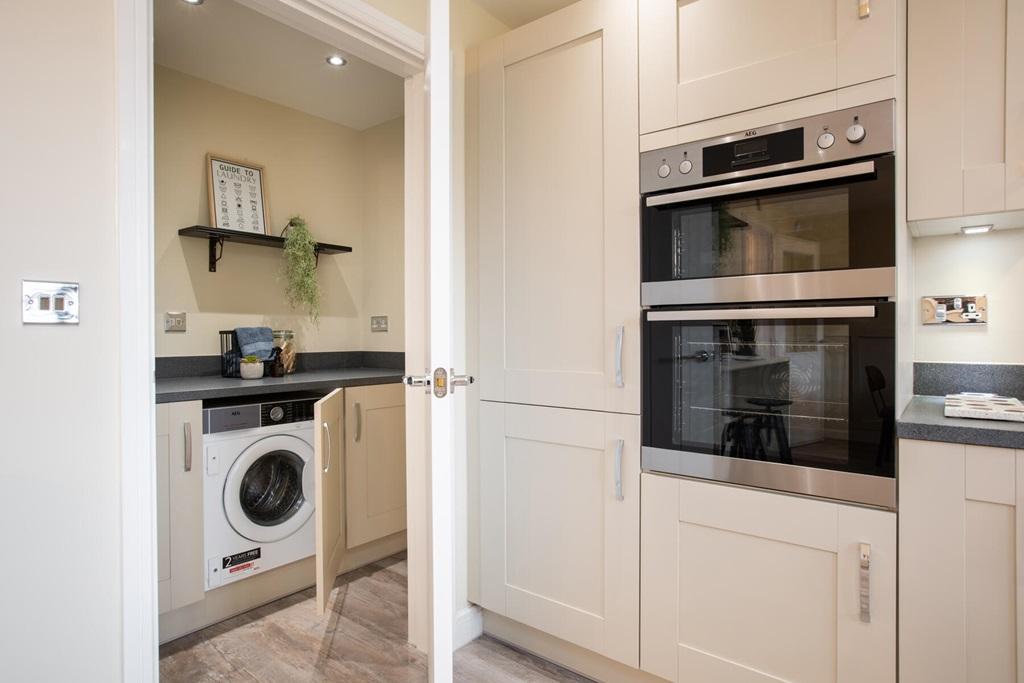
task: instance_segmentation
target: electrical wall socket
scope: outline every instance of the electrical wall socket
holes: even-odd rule
[[[164,320],[164,332],[185,332],[187,329],[187,316],[185,312],[166,312]]]
[[[387,332],[389,328],[388,316],[384,315],[380,316],[371,316],[371,332]]]

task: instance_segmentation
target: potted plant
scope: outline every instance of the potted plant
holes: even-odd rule
[[[241,359],[240,368],[240,376],[244,379],[258,379],[263,377],[264,371],[264,363],[254,355],[249,355]]]
[[[320,311],[320,292],[316,274],[316,241],[312,236],[304,219],[297,215],[290,218],[282,234],[285,238],[284,250],[285,254],[286,295],[291,307],[304,309],[314,323],[318,322]]]

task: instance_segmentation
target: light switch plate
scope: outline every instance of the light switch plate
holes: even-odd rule
[[[384,315],[382,316],[371,316],[371,332],[387,332],[389,328],[389,321],[388,316]]]
[[[164,319],[164,332],[185,332],[187,329],[187,316],[185,312],[166,312]]]
[[[79,324],[79,284],[72,282],[61,282],[24,280],[22,293],[23,323],[34,324]]]

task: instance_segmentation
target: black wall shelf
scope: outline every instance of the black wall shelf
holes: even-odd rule
[[[223,255],[223,249],[225,241],[231,241],[239,243],[283,249],[285,244],[285,238],[279,236],[250,233],[197,225],[180,229],[177,234],[183,236],[207,239],[209,246],[209,272],[216,272],[216,264]],[[329,254],[349,253],[353,252],[352,247],[318,242],[315,249],[317,260],[321,254]]]

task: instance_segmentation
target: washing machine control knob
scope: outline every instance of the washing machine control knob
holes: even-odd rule
[[[274,406],[269,412],[269,417],[272,422],[278,422],[284,418],[285,414],[285,410],[280,406]]]

